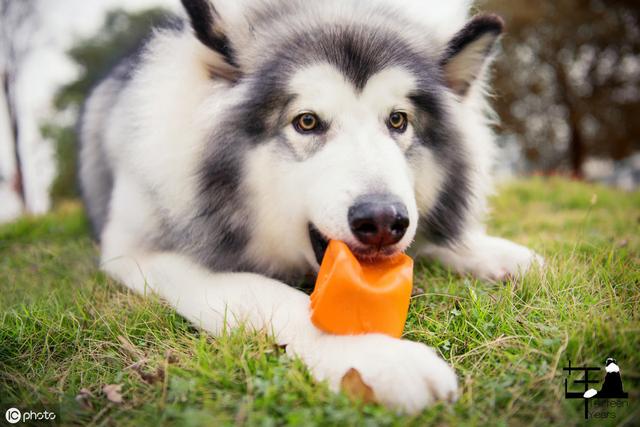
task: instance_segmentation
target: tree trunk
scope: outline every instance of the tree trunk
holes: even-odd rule
[[[585,146],[580,127],[579,117],[574,111],[572,105],[567,105],[570,111],[569,117],[570,125],[570,132],[569,151],[572,171],[574,178],[583,178],[583,172],[582,168],[585,158]]]
[[[2,73],[2,85],[5,95],[10,123],[10,126],[14,151],[15,173],[13,181],[14,190],[19,197],[22,204],[26,209],[26,196],[24,186],[21,155],[20,151],[19,134],[19,130],[16,107],[13,101],[13,94],[11,88],[11,78],[9,73]]]
[[[570,131],[569,152],[570,163],[572,174],[575,178],[583,178],[583,172],[582,168],[586,155],[586,150],[585,143],[580,126],[580,122],[581,116],[577,106],[579,104],[575,100],[565,71],[562,64],[558,63],[555,68],[559,93],[559,95],[568,111],[568,123]]]

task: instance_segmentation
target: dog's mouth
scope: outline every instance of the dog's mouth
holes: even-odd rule
[[[398,249],[393,247],[379,248],[369,248],[353,247],[349,245],[350,250],[359,261],[369,263],[375,263],[384,259],[395,255],[399,253]],[[318,265],[321,265],[326,251],[328,247],[330,239],[324,236],[311,222],[308,227],[310,240]]]
[[[329,243],[329,240],[324,237],[312,223],[308,225],[310,239],[315,256],[317,261],[319,265],[321,264],[325,253]]]

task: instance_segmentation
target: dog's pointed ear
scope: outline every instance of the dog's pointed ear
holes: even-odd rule
[[[234,49],[224,29],[224,23],[211,0],[181,0],[183,6],[188,14],[193,31],[198,40],[207,47],[219,55],[224,62],[227,74],[231,71],[238,72]]]
[[[478,15],[470,20],[451,40],[448,44],[441,61],[447,85],[458,95],[464,97],[473,83],[480,77],[504,28],[503,19],[496,15]]]

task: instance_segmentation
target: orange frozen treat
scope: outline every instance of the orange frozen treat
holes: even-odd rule
[[[325,253],[311,298],[311,319],[315,326],[326,332],[343,335],[369,333],[382,333],[395,337],[401,337],[407,315],[412,288],[413,268],[413,260],[406,255],[401,254],[374,264],[360,263],[343,242],[332,240]]]

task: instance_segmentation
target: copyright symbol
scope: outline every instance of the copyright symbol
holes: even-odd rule
[[[15,408],[10,408],[6,411],[5,415],[6,421],[11,424],[15,424],[19,422],[21,418],[21,413],[19,409]]]

